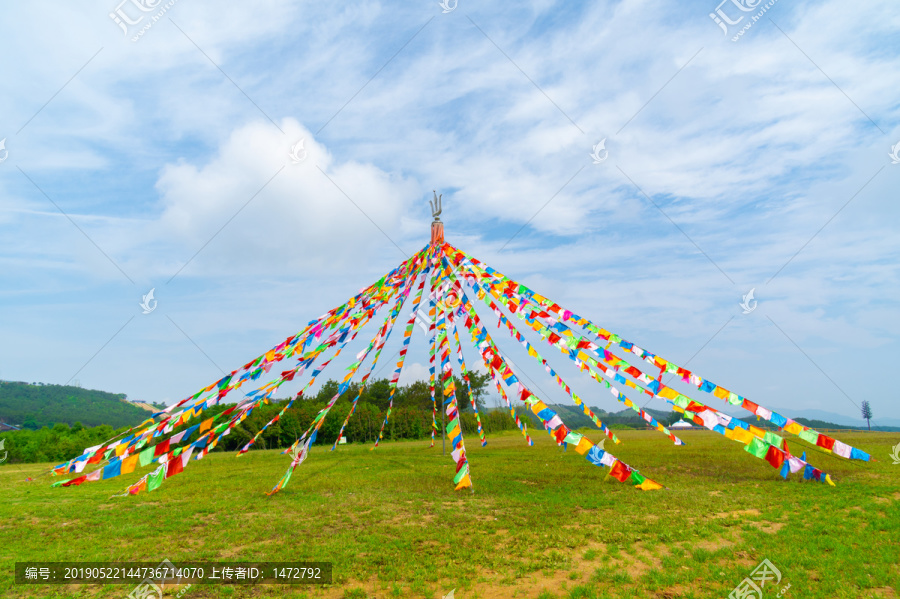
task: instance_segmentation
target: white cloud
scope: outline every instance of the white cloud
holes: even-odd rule
[[[389,175],[370,165],[353,162],[339,163],[309,131],[292,119],[282,122],[284,135],[268,123],[257,121],[235,130],[206,164],[197,165],[184,162],[164,167],[157,184],[163,208],[160,218],[161,233],[177,235],[185,246],[199,246],[237,214],[221,235],[222,239],[211,241],[209,254],[224,258],[215,272],[243,272],[250,269],[272,269],[278,271],[303,265],[307,271],[318,271],[359,258],[361,254],[380,253],[388,245],[398,258],[402,256],[368,218],[386,231],[395,231],[400,218],[419,190],[402,177]],[[289,157],[290,147],[303,139],[306,156],[299,164]]]

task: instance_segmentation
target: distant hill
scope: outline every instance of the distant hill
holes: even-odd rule
[[[637,412],[629,408],[624,409],[618,412],[607,412],[601,409],[590,407],[594,414],[604,423],[612,427],[633,427],[642,428],[647,425]],[[590,418],[584,414],[577,405],[553,404],[547,406],[557,413],[567,426],[573,429],[584,428],[596,428]],[[680,415],[670,411],[664,411],[652,409],[645,410],[664,425],[680,419]],[[524,412],[531,418],[532,426],[540,426],[540,423],[530,411],[520,410],[520,414]]]
[[[864,424],[852,424],[840,423],[800,417],[795,417],[794,420],[798,423],[816,430],[852,430],[865,431],[869,428]],[[741,420],[763,429],[774,430],[778,429],[772,424],[764,420],[758,420],[753,416],[741,418]],[[894,426],[874,426],[870,427],[872,431],[887,432],[895,432],[900,431],[900,427]]]
[[[598,408],[592,408],[593,412],[606,424],[614,428],[619,427],[645,428],[646,423],[634,410],[627,408],[617,412],[607,412]],[[547,406],[557,413],[570,428],[576,429],[585,427],[594,428],[592,421],[576,405],[555,404]],[[840,424],[834,422],[798,417],[794,419],[799,423],[817,430],[829,429],[868,430],[864,423]],[[662,424],[667,426],[681,419],[681,415],[673,411],[666,411],[649,408],[645,410]],[[740,419],[760,428],[776,430],[775,426],[768,422],[751,415]],[[900,431],[900,426],[877,426],[873,425],[871,431],[892,432]],[[541,426],[535,416],[526,410],[521,411],[528,414],[533,426]]]
[[[636,411],[627,408],[618,412],[610,413],[607,417],[605,421],[613,425],[626,425],[640,427],[648,426],[646,422]],[[659,422],[665,426],[681,419],[681,414],[671,411],[658,410],[650,408],[643,409]]]
[[[125,394],[117,394],[71,386],[40,384],[32,384],[21,382],[0,381],[0,422],[31,429],[38,429],[44,426],[52,427],[56,423],[72,424],[79,422],[88,427],[106,424],[116,428],[135,425],[147,419],[150,413],[145,409],[127,401]]]
[[[865,431],[870,429],[864,424],[855,424],[851,425],[843,424],[836,424],[832,422],[828,422],[819,420],[813,420],[805,418],[794,418],[797,422],[803,425],[817,430],[824,429],[841,429]],[[871,431],[890,432],[900,431],[900,427],[894,426],[876,426],[871,426]]]
[[[867,425],[866,421],[858,417],[853,417],[817,409],[806,409],[803,410],[791,412],[794,419],[804,418],[815,421],[815,420],[840,424],[839,428],[854,428],[867,429]],[[900,425],[900,419],[896,418],[886,417],[877,412],[871,420],[872,430],[892,430],[896,430]]]

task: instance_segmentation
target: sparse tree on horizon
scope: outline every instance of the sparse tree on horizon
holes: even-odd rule
[[[872,413],[870,405],[868,401],[863,399],[861,409],[862,413],[862,417],[866,420],[869,431],[871,431],[870,419],[872,418]]]

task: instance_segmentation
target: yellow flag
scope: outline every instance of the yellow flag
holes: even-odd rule
[[[121,474],[128,474],[134,471],[140,456],[137,454],[132,456],[131,456],[122,461]]]
[[[576,452],[581,455],[585,455],[590,449],[594,445],[586,437],[582,437],[575,448]]]
[[[783,428],[788,432],[795,435],[799,435],[800,432],[802,432],[803,428],[800,424],[795,422],[792,422]]]
[[[662,489],[663,486],[655,482],[648,478],[647,477],[640,485],[636,485],[636,488],[647,491],[648,490],[655,490]]]
[[[750,433],[751,433],[756,436],[762,438],[765,436],[766,431],[757,427],[750,425],[749,428]]]
[[[734,439],[746,445],[753,441],[755,437],[751,432],[745,429],[736,427],[733,432]]]
[[[659,391],[658,395],[664,398],[671,399],[675,399],[678,394],[675,390],[667,387],[664,387]]]
[[[458,484],[455,488],[455,490],[459,490],[465,488],[471,487],[472,485],[470,477],[467,473]]]

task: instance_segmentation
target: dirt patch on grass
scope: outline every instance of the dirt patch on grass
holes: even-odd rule
[[[435,520],[436,516],[435,514],[421,513],[408,513],[404,514],[399,514],[389,519],[383,521],[383,523],[393,525],[414,526],[427,527]]]
[[[785,526],[785,523],[777,522],[760,522],[752,521],[748,523],[757,528],[763,532],[770,534],[775,534]]]
[[[745,509],[743,510],[736,510],[728,512],[719,512],[714,515],[715,518],[726,518],[734,516],[734,517],[751,516],[760,516],[761,512],[757,509]]]
[[[236,545],[228,547],[219,551],[219,557],[224,559],[229,558],[236,558],[236,557],[248,554],[248,549],[259,550],[260,547],[274,543],[275,539],[270,539],[266,540],[262,540],[256,541],[250,545]]]
[[[710,538],[702,539],[694,543],[695,547],[703,549],[707,551],[713,552],[723,548],[727,548],[734,545],[734,541],[720,537],[715,538]]]
[[[686,591],[686,589],[680,585],[675,585],[675,586],[662,590],[654,592],[653,597],[661,599],[673,599],[682,596]]]
[[[742,551],[736,551],[730,558],[731,563],[740,565],[748,568],[752,568],[758,565],[758,559],[754,559],[748,552]]]

